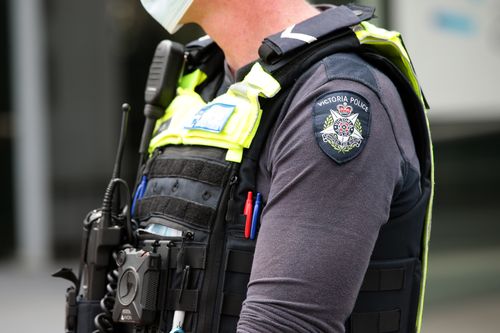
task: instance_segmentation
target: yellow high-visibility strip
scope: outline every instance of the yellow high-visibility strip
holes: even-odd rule
[[[381,54],[387,57],[400,69],[410,82],[413,89],[421,101],[423,105],[425,104],[423,94],[412,65],[411,60],[405,48],[402,43],[400,33],[395,31],[389,31],[375,26],[367,22],[363,22],[359,25],[362,29],[355,29],[355,33],[361,44],[366,44],[371,45],[377,48]]]
[[[430,127],[429,121],[426,115],[426,121],[429,135],[430,149],[431,168],[430,173],[431,191],[428,205],[426,214],[426,218],[424,226],[423,234],[422,257],[422,274],[420,290],[420,295],[418,307],[416,326],[417,333],[421,331],[422,322],[423,318],[423,313],[425,296],[425,292],[428,268],[428,259],[429,245],[432,222],[432,214],[434,194],[435,185],[434,172],[434,162],[433,145],[431,140]]]
[[[409,56],[402,42],[400,33],[395,31],[389,31],[377,27],[367,22],[363,22],[354,29],[357,36],[361,44],[367,44],[376,47],[379,52],[391,60],[402,72],[406,76],[415,92],[419,98],[425,112],[426,122],[429,135],[431,168],[430,172],[431,190],[430,196],[425,218],[423,234],[422,255],[421,254],[422,273],[416,323],[416,329],[417,333],[421,331],[428,266],[428,257],[430,236],[432,221],[432,206],[434,195],[434,160],[429,121],[427,115],[428,110],[426,109],[423,94],[415,73]]]
[[[207,77],[202,73],[192,73],[188,76],[184,77],[177,91],[177,95],[167,109],[165,115],[161,118],[161,123],[169,121],[168,127],[156,135],[151,141],[149,149],[150,152],[159,147],[169,144],[202,145],[228,149],[226,160],[234,162],[241,162],[244,149],[249,147],[257,131],[262,113],[259,102],[259,97],[271,98],[276,95],[281,88],[279,83],[271,75],[264,71],[260,64],[256,63],[242,81],[231,85],[226,93],[216,98],[207,105],[200,96],[193,89]],[[218,104],[233,107],[221,130],[213,131],[202,128],[194,128],[186,125],[193,122],[196,117],[201,117],[199,111]],[[157,129],[162,125],[157,124]]]

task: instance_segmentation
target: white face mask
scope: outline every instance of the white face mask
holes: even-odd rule
[[[179,23],[182,18],[194,0],[141,0],[141,2],[146,11],[156,20],[171,34],[173,34],[179,30],[183,26]]]

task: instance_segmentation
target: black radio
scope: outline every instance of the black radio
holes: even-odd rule
[[[119,178],[127,128],[129,105],[124,103],[119,143],[111,181],[105,191],[102,208],[92,211],[84,221],[80,265],[78,275],[67,269],[63,269],[53,275],[68,280],[73,284],[67,291],[66,333],[78,333],[126,331],[142,332],[142,327],[153,324],[165,302],[164,289],[166,284],[169,266],[169,240],[165,241],[139,242],[140,238],[135,233],[139,226],[131,217],[130,209],[132,202],[129,187],[123,179]],[[166,108],[175,96],[177,85],[183,69],[185,58],[184,45],[165,40],[158,45],[151,65],[145,93],[145,103],[144,114],[146,118],[139,150],[140,157],[138,177],[140,177],[148,152],[149,143],[157,119],[162,116]]]

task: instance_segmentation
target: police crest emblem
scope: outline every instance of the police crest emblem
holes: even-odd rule
[[[344,163],[358,156],[365,144],[368,137],[371,116],[368,102],[361,96],[355,93],[348,91],[338,91],[340,92],[327,93],[316,100],[314,108],[313,116],[315,136],[320,147],[325,153],[335,161],[340,164]]]

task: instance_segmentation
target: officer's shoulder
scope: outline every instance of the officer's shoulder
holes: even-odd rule
[[[323,59],[322,62],[324,64],[327,81],[338,80],[347,80],[357,82],[366,86],[372,90],[379,96],[381,91],[380,86],[380,79],[389,79],[367,61],[358,54],[353,52],[342,52],[333,54]]]
[[[324,83],[310,96],[316,96],[312,108],[312,115],[314,134],[317,142],[323,152],[340,165],[346,163],[357,157],[363,150],[371,134],[372,126],[373,111],[377,109],[376,104],[386,105],[387,96],[383,90],[387,88],[389,79],[368,62],[356,53],[336,53],[323,59]],[[378,116],[374,116],[378,121],[385,118]]]

